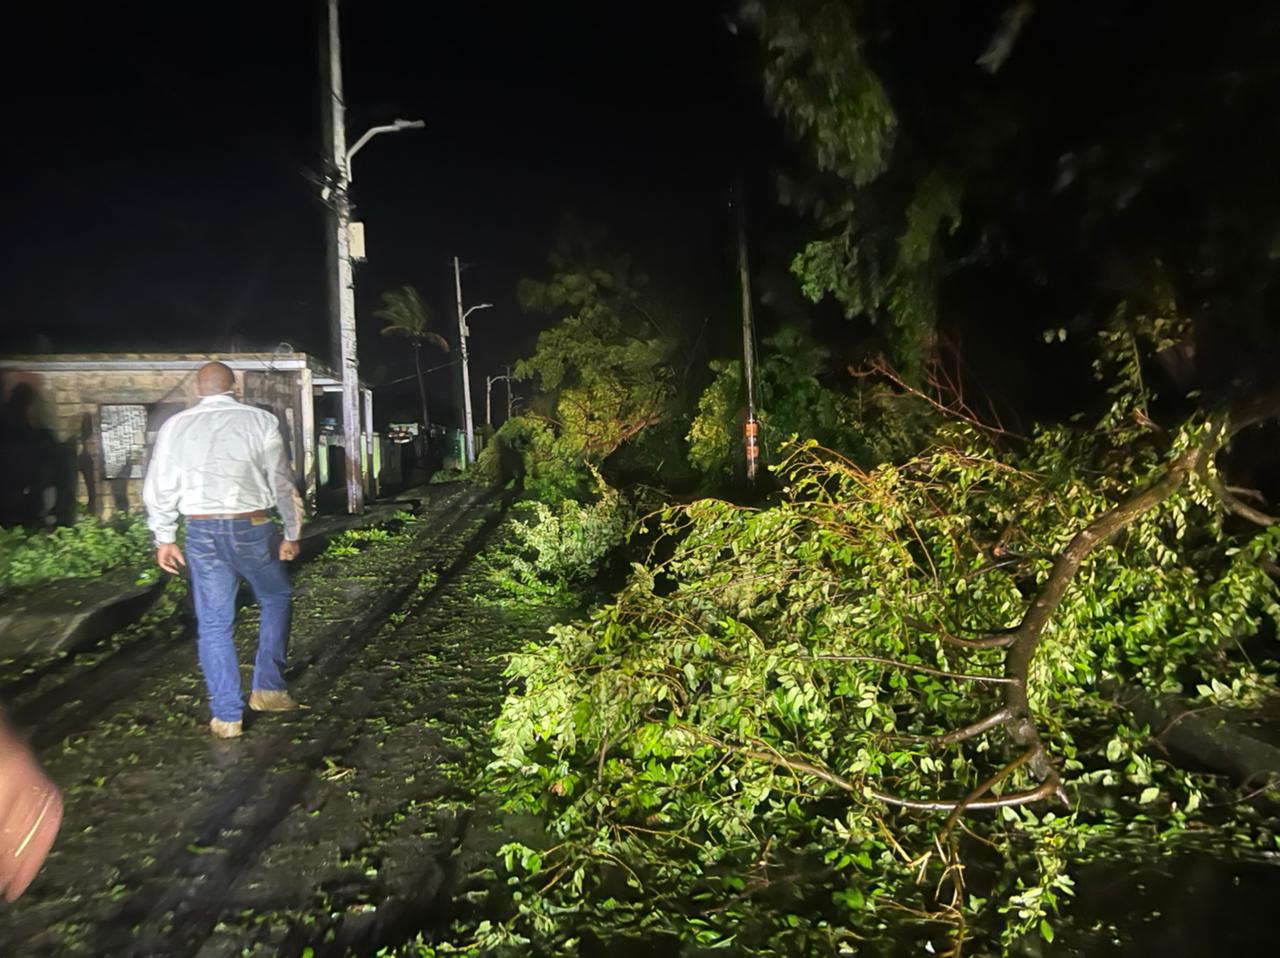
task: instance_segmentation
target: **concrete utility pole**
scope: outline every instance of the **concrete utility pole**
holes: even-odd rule
[[[746,230],[745,195],[740,183],[737,192],[737,224],[739,255],[739,274],[742,304],[742,328],[744,377],[746,386],[747,414],[744,426],[744,445],[747,481],[754,482],[757,477],[759,458],[759,425],[756,417],[754,335]]]
[[[350,207],[340,42],[339,0],[329,0],[328,46],[331,119],[331,160],[335,178],[332,200],[336,243],[332,247],[336,256],[336,335],[338,373],[342,381],[342,411],[347,507],[350,514],[363,513],[363,485],[361,473],[359,444],[360,404],[352,263],[350,256]]]
[[[376,134],[425,127],[425,122],[397,120],[392,124],[371,128],[348,150],[346,139],[340,40],[339,0],[328,0],[328,78],[330,90],[330,158],[334,179],[323,198],[332,203],[335,240],[330,246],[332,256],[331,273],[335,286],[334,337],[337,370],[342,382],[342,415],[348,514],[362,514],[364,506],[364,485],[362,479],[360,447],[361,411],[353,271],[351,252],[351,208],[350,204],[351,162],[355,154]],[[372,420],[367,423],[370,444],[372,440]],[[370,469],[372,465],[372,451],[370,446]]]
[[[491,393],[493,384],[500,381],[506,381],[507,397],[507,418],[510,419],[511,403],[511,398],[510,375],[498,375],[486,377],[486,402],[485,406],[486,420],[486,426],[492,427],[491,408]]]
[[[491,308],[492,304],[486,303],[477,305],[464,310],[460,277],[460,261],[455,255],[454,262],[455,282],[462,376],[464,415],[464,455],[468,466],[475,461],[475,445],[472,406],[472,399],[470,391],[468,339],[469,331],[466,321],[467,316],[475,310]]]

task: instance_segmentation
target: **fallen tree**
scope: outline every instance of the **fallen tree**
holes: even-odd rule
[[[1147,418],[1145,398],[1122,384],[1109,411],[1094,428],[1046,427],[1021,440],[961,418],[939,431],[933,445],[906,461],[868,470],[812,444],[800,444],[779,471],[785,494],[768,509],[706,499],[652,516],[660,543],[615,600],[514,659],[511,672],[521,683],[501,717],[499,760],[521,807],[545,813],[558,840],[551,849],[511,848],[546,888],[525,909],[535,925],[594,887],[643,927],[659,924],[708,945],[733,939],[751,901],[777,892],[769,875],[813,867],[839,907],[837,917],[803,909],[779,916],[771,947],[835,949],[878,928],[893,907],[946,916],[961,930],[976,914],[1005,945],[1033,929],[1052,939],[1054,905],[1072,889],[1067,865],[1085,844],[1119,821],[1078,800],[1078,789],[1110,788],[1112,799],[1183,824],[1201,802],[1203,785],[1141,753],[1141,735],[1116,725],[1104,687],[1132,685],[1220,704],[1252,702],[1274,690],[1274,679],[1231,650],[1280,612],[1269,564],[1280,544],[1280,528],[1236,529],[1239,494],[1225,499],[1215,460],[1224,442],[1258,415],[1196,414],[1162,431]],[[967,891],[962,841],[1000,850],[1012,876]],[[614,871],[645,892],[627,905],[607,877]],[[1111,358],[1122,374],[1128,360],[1118,348]],[[690,901],[707,903],[696,917],[686,913]]]

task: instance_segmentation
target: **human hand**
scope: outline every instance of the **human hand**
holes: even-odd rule
[[[156,561],[161,569],[173,575],[179,575],[178,565],[186,566],[186,562],[182,552],[175,542],[157,545],[156,554]]]
[[[286,562],[291,561],[299,555],[300,547],[298,540],[286,540],[281,541],[279,549],[279,559]]]
[[[0,718],[0,891],[9,902],[17,899],[29,885],[45,860],[60,826],[63,811],[62,796],[57,788],[42,771],[27,746],[4,730]]]

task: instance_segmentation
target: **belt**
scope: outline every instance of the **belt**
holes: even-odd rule
[[[266,510],[255,510],[250,512],[215,514],[205,514],[189,515],[185,517],[190,520],[220,520],[243,519],[269,519],[270,517]]]

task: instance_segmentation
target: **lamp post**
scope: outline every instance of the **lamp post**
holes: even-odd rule
[[[390,124],[380,125],[372,127],[368,130],[351,146],[346,155],[346,166],[347,182],[349,187],[351,180],[351,165],[354,155],[375,136],[385,133],[396,132],[411,129],[420,129],[425,128],[425,120],[410,120],[396,119]]]
[[[361,410],[355,314],[354,278],[351,254],[351,210],[349,193],[351,185],[351,164],[355,154],[375,136],[384,133],[425,127],[423,120],[396,120],[390,124],[376,126],[367,131],[351,146],[347,147],[341,64],[339,14],[339,0],[328,0],[328,43],[331,122],[330,160],[334,171],[334,183],[322,192],[322,199],[333,202],[335,238],[332,248],[331,272],[335,283],[334,342],[339,374],[342,382],[342,411],[348,514],[362,514],[364,505],[364,491],[360,463]],[[372,422],[368,422],[370,444],[372,439]]]
[[[464,310],[460,277],[460,261],[455,255],[454,262],[455,282],[463,392],[464,418],[464,457],[468,466],[475,461],[475,452],[472,401],[470,390],[468,338],[469,334],[466,318],[474,311],[493,307],[490,303],[479,304]]]
[[[464,396],[465,433],[466,439],[466,457],[468,465],[474,463],[476,455],[472,406],[469,376],[469,355],[468,346],[469,328],[466,322],[467,315],[477,310],[491,308],[493,304],[485,303],[473,306],[460,313],[460,328],[461,360]],[[458,305],[461,309],[461,300]]]
[[[509,374],[507,375],[498,375],[486,377],[486,402],[485,406],[486,420],[486,426],[492,427],[491,406],[491,393],[493,384],[504,380],[507,384],[507,393],[508,403],[507,418],[510,418],[511,412],[511,395],[510,382],[511,378]]]

